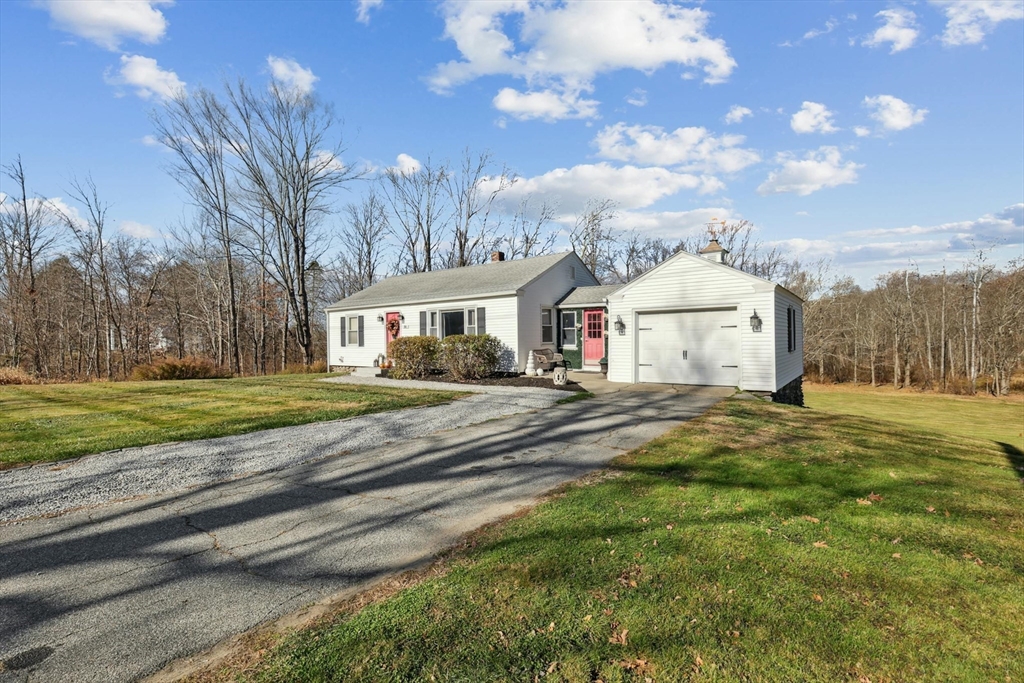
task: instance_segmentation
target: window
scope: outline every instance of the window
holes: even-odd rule
[[[787,310],[787,344],[789,352],[794,352],[796,348],[796,312],[794,308],[790,307]]]
[[[570,312],[563,312],[561,316],[562,328],[562,346],[573,347],[577,346],[576,312],[572,311]]]
[[[541,338],[542,343],[554,343],[552,309],[545,308],[541,310]]]
[[[465,313],[465,334],[469,335],[473,335],[477,334],[476,329],[476,309],[467,309]]]
[[[465,334],[465,311],[461,310],[455,311],[445,311],[441,313],[442,329],[442,337]]]
[[[570,265],[570,278],[575,281],[576,275],[576,268],[574,265]]]
[[[347,341],[348,345],[355,346],[359,345],[359,334],[360,330],[359,325],[360,318],[355,316],[348,318],[348,322]]]
[[[438,337],[438,317],[439,315],[437,311],[428,311],[428,335],[434,337]]]

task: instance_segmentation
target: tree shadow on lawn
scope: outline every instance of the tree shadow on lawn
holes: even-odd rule
[[[1019,479],[1021,484],[1024,485],[1024,452],[1012,445],[1004,442],[997,442],[1004,452],[1008,460],[1016,475]]]

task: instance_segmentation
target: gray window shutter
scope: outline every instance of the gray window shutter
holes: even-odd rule
[[[427,311],[420,311],[419,316],[419,332],[420,336],[427,336]]]
[[[486,327],[485,308],[476,308],[477,318],[477,334],[486,334]]]
[[[364,318],[361,314],[358,318],[358,346],[363,348],[364,344]]]
[[[345,315],[343,314],[340,319],[340,346],[344,347],[347,346],[346,319]]]

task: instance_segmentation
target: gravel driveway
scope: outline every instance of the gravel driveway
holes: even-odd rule
[[[71,460],[0,471],[0,522],[54,514],[113,501],[177,492],[307,462],[343,452],[356,453],[391,442],[404,441],[435,432],[454,429],[529,410],[547,407],[567,395],[563,390],[450,384],[345,376],[324,381],[349,384],[369,384],[411,388],[467,391],[474,395],[446,404],[288,427],[212,439],[129,448]]]

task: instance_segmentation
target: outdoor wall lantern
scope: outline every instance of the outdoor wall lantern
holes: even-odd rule
[[[398,319],[402,322],[406,321],[405,320],[405,318],[404,314],[399,313]]]
[[[621,317],[622,316],[617,316],[614,326],[620,335],[624,335],[626,326]]]
[[[762,321],[755,310],[753,314],[750,318],[750,322],[752,331],[758,333],[762,331]]]
[[[383,323],[384,322],[384,318],[383,314],[378,314],[377,319],[377,320],[379,323]]]

